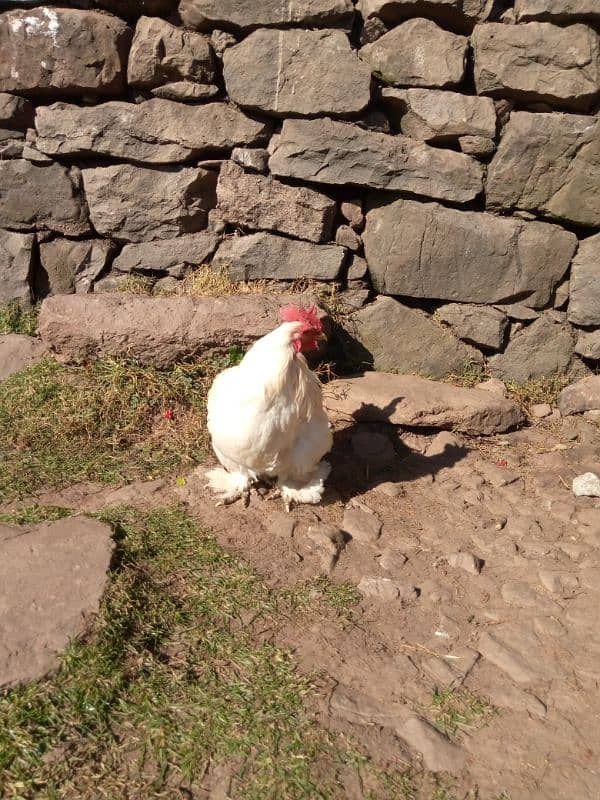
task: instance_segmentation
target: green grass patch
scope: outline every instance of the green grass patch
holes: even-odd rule
[[[485,699],[465,688],[454,689],[434,690],[429,711],[429,715],[436,728],[450,739],[456,739],[462,733],[485,724],[497,710]]]
[[[117,543],[114,571],[97,621],[87,640],[73,644],[65,655],[61,670],[50,679],[0,695],[0,796],[8,798],[198,797],[211,764],[229,765],[234,777],[230,796],[246,800],[344,798],[338,770],[360,770],[374,799],[412,797],[411,781],[404,774],[379,776],[354,749],[317,726],[306,705],[315,688],[310,678],[299,673],[290,655],[269,644],[257,644],[240,623],[248,613],[270,625],[279,600],[250,569],[220,548],[211,533],[200,529],[178,508],[145,513],[124,509],[107,511],[99,516],[113,525]],[[404,786],[402,795],[386,786]]]
[[[205,398],[216,370],[228,365],[230,356],[221,361],[203,365],[181,365],[165,371],[114,360],[99,361],[84,367],[68,367],[46,360],[10,377],[0,385],[0,499],[4,501],[34,493],[43,488],[57,488],[85,480],[116,484],[135,478],[147,479],[169,473],[181,465],[191,467],[203,459],[209,445],[205,422]]]
[[[59,506],[37,504],[33,504],[16,510],[11,512],[0,513],[0,523],[11,525],[30,525],[45,522],[51,522],[72,515],[72,510]]]
[[[0,306],[0,334],[14,333],[35,336],[37,329],[37,308],[25,310],[18,303],[9,303],[8,305]]]

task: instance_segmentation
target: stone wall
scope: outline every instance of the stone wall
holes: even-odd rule
[[[171,289],[190,271],[207,262],[238,279],[338,281],[363,358],[379,368],[438,375],[461,369],[467,361],[486,362],[491,374],[519,381],[558,371],[584,375],[600,361],[600,0],[470,0],[327,0],[102,0],[46,5],[0,2],[0,300],[27,304],[46,295],[108,290],[133,273],[153,278],[156,292]]]

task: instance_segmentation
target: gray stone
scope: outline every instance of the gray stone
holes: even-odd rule
[[[367,263],[365,259],[353,254],[348,268],[347,279],[349,281],[361,281],[367,277]]]
[[[266,230],[281,233],[315,242],[330,241],[336,210],[336,202],[318,191],[305,187],[289,186],[269,176],[245,173],[240,166],[232,162],[224,162],[221,168],[217,188],[218,208],[226,222],[256,230]]]
[[[509,319],[521,322],[532,322],[540,317],[540,313],[529,307],[521,303],[511,303],[507,304],[494,305],[496,308],[507,315]]]
[[[83,633],[97,615],[101,597],[108,579],[108,572],[114,544],[110,527],[98,521],[79,516],[25,528],[4,526],[0,535],[0,582],[3,597],[0,612],[0,628],[2,632],[2,647],[0,651],[0,688],[7,688],[42,677],[59,666],[59,657],[70,641]]]
[[[451,303],[441,306],[436,312],[436,317],[442,322],[448,324],[459,338],[477,346],[491,350],[500,350],[503,346],[508,326],[508,319],[504,313],[492,307],[487,306]]]
[[[555,291],[553,306],[556,309],[564,310],[569,301],[570,293],[570,281],[567,279],[558,286]]]
[[[577,476],[573,479],[572,486],[573,494],[578,497],[600,497],[600,478],[594,473],[588,472]]]
[[[530,414],[533,418],[540,419],[544,419],[552,414],[552,406],[547,403],[541,403],[532,405],[529,410]]]
[[[233,148],[231,155],[231,160],[248,170],[260,173],[266,173],[268,169],[269,152],[265,149],[259,148]]]
[[[461,342],[446,329],[432,321],[423,313],[403,305],[392,298],[380,296],[374,302],[354,313],[351,318],[353,329],[362,348],[363,361],[372,365],[376,370],[383,371],[400,370],[404,372],[413,372],[432,377],[439,378],[453,372],[460,372],[469,361],[481,360],[481,353]]]
[[[46,298],[42,304],[39,321],[39,330],[42,341],[63,361],[69,363],[83,363],[101,357],[126,357],[147,365],[165,367],[187,358],[227,351],[234,345],[245,348],[278,326],[280,307],[290,302],[311,305],[315,298],[299,294],[289,295],[242,294],[223,297],[151,297],[121,293],[84,295],[68,295]]]
[[[460,774],[465,766],[466,757],[463,749],[451,742],[436,729],[426,721],[416,716],[411,716],[398,731],[398,735],[411,747],[422,755],[424,766],[433,773],[444,772],[454,775]]]
[[[373,598],[385,603],[393,602],[399,598],[400,590],[399,586],[393,579],[378,577],[363,577],[359,582],[357,588],[362,595],[369,598]]]
[[[24,132],[5,129],[0,129],[0,160],[16,158],[21,158],[26,144],[25,140],[25,136]]]
[[[483,561],[472,553],[470,552],[462,551],[460,552],[451,553],[448,557],[448,562],[450,566],[461,569],[471,574],[478,575],[481,571],[483,565]]]
[[[529,585],[521,581],[509,581],[503,585],[501,591],[502,599],[508,604],[527,609],[532,609],[539,613],[554,615],[560,614],[560,607],[553,601],[547,597],[538,593]]]
[[[520,209],[539,212],[549,217],[587,226],[600,227],[600,124],[596,118],[580,115],[513,112],[496,153],[489,167],[486,189],[486,201],[489,208],[503,210]]]
[[[387,549],[382,554],[379,560],[380,566],[387,571],[393,574],[400,572],[408,560],[407,556],[399,550]],[[394,495],[387,495],[390,496],[398,496],[398,494]]]
[[[332,525],[324,523],[319,523],[314,525],[309,526],[306,536],[310,545],[310,549],[314,550],[320,559],[322,571],[325,575],[329,575],[333,572],[341,552],[345,546],[345,542],[342,531]]]
[[[283,3],[279,0],[263,0],[249,3],[248,0],[180,0],[179,12],[185,25],[200,30],[208,30],[219,27],[245,31],[260,27],[295,25],[301,25],[313,27],[324,27],[350,24],[353,13],[352,0],[301,0],[290,3]]]
[[[216,205],[216,173],[199,168],[153,169],[124,164],[87,169],[82,170],[84,186],[92,223],[99,234],[120,240],[135,242],[156,239],[168,239],[184,233],[196,232],[206,227],[208,210]]]
[[[568,318],[570,322],[579,325],[600,325],[600,233],[580,242],[578,250],[572,263],[570,286],[570,296],[568,308]]]
[[[335,116],[347,116],[361,112],[370,102],[370,69],[354,54],[345,32],[333,30],[276,30],[262,29],[252,33],[239,44],[226,50],[223,56],[225,85],[230,99],[241,107],[276,116],[296,115],[313,116],[324,114]]]
[[[467,32],[470,31],[475,22],[486,20],[491,13],[494,4],[493,0],[358,0],[357,7],[365,20],[380,19],[388,26],[395,25],[409,17],[418,16],[424,16],[435,20],[445,26]]]
[[[17,233],[10,231],[0,230],[0,305],[15,302],[24,307],[31,306],[31,291],[29,281],[32,269],[32,263],[34,240],[34,235]]]
[[[524,102],[543,102],[561,108],[586,110],[600,93],[600,45],[598,36],[592,28],[579,24],[563,28],[546,23],[532,22],[518,25],[491,23],[476,26],[471,39],[474,51],[475,81],[478,94],[512,98]]]
[[[48,354],[44,345],[36,338],[29,336],[17,334],[5,334],[0,336],[0,382],[12,375],[38,362]]]
[[[355,540],[362,543],[372,543],[377,541],[381,535],[382,523],[378,516],[358,508],[349,507],[345,509],[342,525],[342,528]]]
[[[548,570],[540,570],[538,574],[541,583],[544,588],[551,593],[564,596],[570,594],[574,591],[579,588],[580,582],[576,575],[569,573],[565,573]]]
[[[579,380],[564,388],[561,392],[558,399],[558,406],[562,416],[596,410],[600,410],[600,375],[592,375]]]
[[[479,639],[478,649],[482,656],[507,674],[517,683],[531,683],[539,679],[539,675],[529,664],[525,657],[517,650],[506,644],[497,636],[485,632]]]
[[[6,11],[0,15],[0,91],[11,91],[41,97],[79,97],[85,94],[116,95],[124,90],[127,55],[131,38],[131,31],[124,21],[101,12],[43,6],[38,8]]]
[[[158,17],[141,17],[137,23],[128,61],[127,76],[129,85],[149,88],[172,82],[185,81],[192,81],[204,84],[212,84],[215,77],[215,68],[212,50],[208,38],[200,34],[177,27]]]
[[[565,373],[570,367],[574,349],[574,341],[568,325],[557,324],[544,315],[512,338],[504,352],[493,356],[489,359],[488,368],[491,374],[504,380],[509,380],[522,384],[532,379]]]
[[[591,360],[600,360],[600,329],[595,329],[597,330],[586,332],[580,332],[575,347],[575,353]]]
[[[80,176],[76,169],[70,171],[55,162],[50,162],[44,165],[35,165],[24,159],[16,159],[7,161],[0,161],[0,226],[24,231],[39,230],[49,230],[73,236],[85,234],[90,231],[85,204],[80,192]]]
[[[429,429],[434,428],[460,431],[474,435],[500,433],[517,426],[524,418],[522,412],[514,401],[507,399],[501,394],[478,388],[469,389],[429,380],[413,375],[388,374],[379,372],[367,372],[363,376],[330,381],[324,396],[324,404],[332,415],[340,414],[346,419],[351,418],[361,422],[386,422],[396,425]]]
[[[175,101],[195,103],[195,102],[208,100],[213,98],[218,94],[220,90],[218,86],[211,84],[201,84],[188,81],[176,81],[153,88],[151,92],[154,97]]]
[[[107,266],[115,248],[112,242],[98,239],[94,240],[78,241],[58,238],[51,241],[40,243],[39,249],[41,265],[45,273],[48,291],[52,294],[89,293],[95,280]]]
[[[212,46],[216,55],[221,59],[225,50],[237,43],[237,39],[231,33],[217,29],[211,30],[210,38]]]
[[[486,688],[486,694],[494,705],[500,708],[507,708],[516,711],[521,711],[531,715],[542,719],[546,717],[547,709],[546,705],[536,696],[528,692],[523,691],[514,686],[510,685],[502,686],[495,685]]]
[[[493,100],[489,98],[464,95],[456,92],[416,88],[403,89],[391,88],[384,88],[381,94],[383,106],[395,128],[407,136],[425,141],[442,143],[456,141],[459,137],[478,136],[493,139],[496,129],[496,114]]]
[[[16,131],[25,131],[32,126],[35,114],[35,110],[32,104],[24,98],[14,95],[6,93],[0,93],[0,129],[5,129]]]
[[[348,248],[351,252],[357,252],[363,244],[360,237],[350,226],[342,225],[337,228],[335,238],[335,242],[340,246]]]
[[[472,136],[461,136],[458,141],[461,151],[466,154],[480,157],[490,155],[495,152],[496,145],[493,139],[481,136]]]
[[[189,268],[197,267],[205,263],[216,250],[219,240],[217,235],[209,231],[203,231],[198,233],[181,236],[174,239],[168,239],[125,245],[113,264],[113,270],[122,273],[142,273],[146,272],[155,273],[173,273],[179,276]]]
[[[281,135],[269,164],[272,173],[279,176],[336,185],[356,185],[391,191],[400,191],[463,203],[475,198],[482,191],[482,167],[466,155],[429,146],[400,135],[395,136],[364,130],[354,125],[328,119],[312,120],[285,120]]]
[[[516,0],[515,9],[517,21],[521,22],[534,20],[556,22],[562,23],[580,21],[588,21],[596,24],[600,22],[600,7],[596,0]]]
[[[155,98],[139,104],[116,101],[86,108],[60,103],[38,109],[36,120],[37,137],[36,148],[49,155],[74,156],[106,155],[142,162],[161,164],[175,163],[196,159],[206,154],[227,152],[236,145],[261,143],[268,134],[268,125],[250,119],[232,106],[220,102],[196,106],[181,105],[172,101]]]
[[[400,24],[374,42],[361,48],[359,55],[370,67],[374,75],[387,84],[405,86],[436,87],[454,87],[461,83],[465,70],[468,39],[444,30],[430,20],[418,18]]]
[[[355,231],[360,232],[364,225],[364,216],[362,208],[362,202],[360,198],[354,198],[351,200],[343,201],[340,206],[340,211],[342,215],[348,222],[351,228]]]
[[[396,453],[390,438],[384,434],[369,430],[360,430],[352,436],[351,444],[353,452],[358,459],[376,467],[388,464],[396,458]]]
[[[267,233],[257,233],[246,236],[237,236],[225,239],[221,244],[213,260],[213,268],[226,270],[231,278],[239,281],[265,279],[292,280],[303,278],[318,280],[333,280],[338,276],[345,257],[345,250],[335,245],[318,245],[310,242],[291,239]]]
[[[548,303],[555,287],[567,270],[577,244],[575,235],[552,224],[497,217],[491,214],[451,209],[432,203],[424,203],[402,199],[368,212],[366,228],[362,236],[370,274],[378,293],[479,303],[496,303],[513,297],[528,295],[526,304],[541,308]]]

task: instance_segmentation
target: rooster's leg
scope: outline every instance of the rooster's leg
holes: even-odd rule
[[[304,479],[287,479],[279,478],[278,485],[282,499],[283,498],[285,511],[289,513],[293,505],[300,504],[316,504],[320,503],[325,489],[324,482],[328,476],[331,468],[328,462],[322,461],[318,465],[314,471]]]
[[[240,499],[244,499],[244,506],[247,507],[249,503],[251,486],[253,481],[251,477],[240,472],[229,472],[222,468],[216,468],[207,471],[205,474],[208,481],[205,488],[210,488],[215,494],[218,500],[216,506],[225,506],[233,503]]]

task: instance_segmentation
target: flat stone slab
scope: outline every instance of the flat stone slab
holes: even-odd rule
[[[18,334],[0,335],[0,381],[42,359],[47,353],[46,347],[36,338]]]
[[[0,689],[39,679],[58,667],[60,654],[71,640],[84,632],[99,609],[100,600],[108,579],[107,575],[114,546],[111,527],[86,517],[72,517],[48,524],[25,527],[0,526]]]
[[[105,356],[133,358],[144,364],[165,367],[181,359],[218,351],[227,351],[232,345],[247,346],[279,325],[278,313],[281,306],[291,302],[301,305],[310,305],[315,299],[304,295],[271,295],[249,294],[226,297],[147,297],[136,295],[106,293],[97,295],[72,295],[46,298],[41,307],[39,328],[42,341],[65,363],[83,363]]]
[[[480,388],[468,389],[437,382],[416,376],[371,372],[358,377],[332,381],[325,387],[324,402],[326,409],[333,414],[337,413],[352,417],[358,421],[372,422],[379,421],[414,427],[454,429],[467,433],[485,435],[507,431],[523,422],[523,415],[517,404],[498,393]]]

